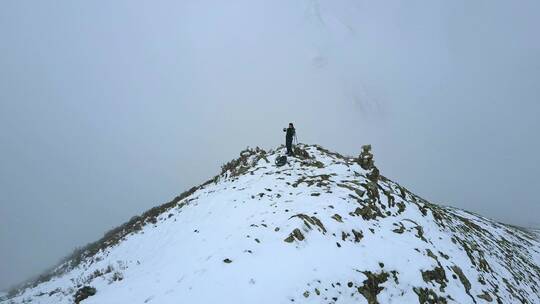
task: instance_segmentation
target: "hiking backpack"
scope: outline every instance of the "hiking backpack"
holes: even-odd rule
[[[283,155],[284,156],[280,156],[276,158],[275,162],[276,166],[280,167],[286,164],[287,162],[287,157]]]

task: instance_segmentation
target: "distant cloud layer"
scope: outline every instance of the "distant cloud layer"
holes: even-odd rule
[[[51,265],[73,248],[97,239],[107,230],[217,173],[219,166],[248,145],[270,148],[283,142],[282,126],[295,121],[300,142],[318,143],[344,154],[358,154],[361,144],[373,143],[376,161],[383,174],[430,200],[471,210],[502,221],[520,225],[540,225],[536,185],[540,184],[540,142],[537,132],[540,128],[540,44],[536,29],[540,28],[540,1],[407,1],[274,1],[252,0],[218,1],[113,1],[37,3],[4,0],[0,14],[0,182],[2,193],[0,200],[0,290]]]

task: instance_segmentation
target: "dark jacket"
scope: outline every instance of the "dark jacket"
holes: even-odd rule
[[[295,134],[295,128],[288,127],[286,130],[286,138],[287,140],[291,140],[291,142]]]

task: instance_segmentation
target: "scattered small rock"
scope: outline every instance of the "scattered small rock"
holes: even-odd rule
[[[338,214],[334,214],[331,218],[341,223],[343,222],[342,219],[342,217]]]

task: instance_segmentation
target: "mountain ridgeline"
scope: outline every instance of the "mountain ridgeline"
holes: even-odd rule
[[[274,164],[275,159],[284,153],[284,146],[268,152],[258,148],[242,151],[239,158],[224,165],[220,174],[200,185],[106,233],[102,239],[78,250],[52,270],[0,299],[0,303],[161,303],[437,303],[540,303],[540,243],[536,232],[500,223],[460,209],[430,203],[382,175],[376,167],[370,146],[364,146],[358,157],[347,157],[315,145],[296,146],[296,157],[288,157],[288,164],[279,167]]]

